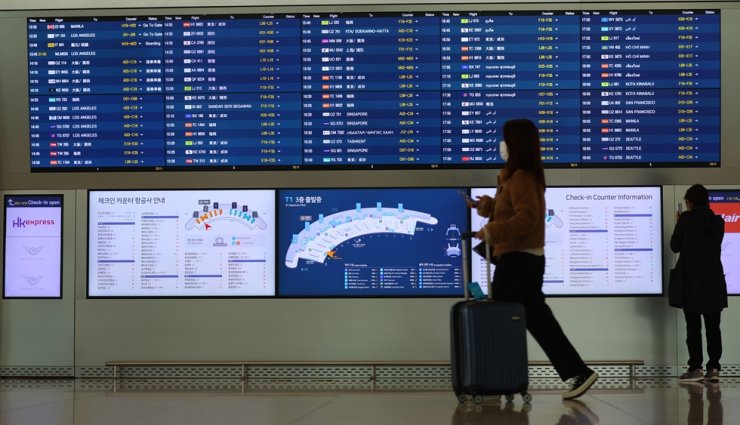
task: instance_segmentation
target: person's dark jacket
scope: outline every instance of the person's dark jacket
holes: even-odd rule
[[[707,207],[702,208],[694,208],[681,214],[675,226],[670,242],[671,250],[675,253],[680,253],[677,267],[683,267],[685,275],[684,284],[684,310],[696,313],[715,313],[727,307],[727,289],[721,259],[721,246],[724,235],[724,229],[725,223],[721,216],[717,215]]]

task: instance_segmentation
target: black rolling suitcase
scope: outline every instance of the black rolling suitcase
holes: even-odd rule
[[[465,234],[462,242],[463,262],[463,276],[465,291],[465,300],[454,304],[451,310],[451,364],[453,389],[459,401],[463,402],[471,398],[477,403],[482,402],[484,396],[505,395],[508,401],[513,400],[515,393],[520,393],[527,404],[531,401],[531,396],[528,392],[528,360],[526,344],[526,327],[524,307],[517,303],[496,302],[491,299],[490,252],[487,261],[487,275],[488,295],[486,300],[478,301],[470,301],[467,285],[469,274],[467,257],[469,246],[468,240],[472,234]]]

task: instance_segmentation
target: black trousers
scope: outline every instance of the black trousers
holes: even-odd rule
[[[684,309],[684,314],[686,322],[686,330],[687,336],[686,340],[689,356],[688,364],[689,370],[701,369],[703,361],[702,332],[702,315],[704,318],[704,324],[706,332],[708,361],[706,364],[706,369],[721,369],[719,361],[722,354],[722,343],[720,327],[721,311],[709,314],[705,314],[689,312]]]
[[[545,352],[562,380],[568,379],[590,371],[566,336],[545,300],[542,290],[545,261],[544,257],[521,252],[515,252],[501,255],[498,259],[494,274],[492,295],[495,300],[517,302],[522,303],[525,309],[527,329]]]

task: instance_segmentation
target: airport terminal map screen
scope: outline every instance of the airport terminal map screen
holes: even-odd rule
[[[660,187],[548,187],[546,191],[545,240],[546,269],[544,278],[543,291],[546,295],[645,295],[662,293],[662,193]],[[485,260],[480,255],[472,253],[472,280],[478,282],[486,293]],[[472,188],[471,193],[472,197],[495,194],[495,188]],[[472,229],[478,229],[488,221],[479,216],[472,210]]]
[[[302,297],[462,296],[462,270],[461,233],[466,231],[468,222],[467,209],[458,189],[448,188],[421,189],[306,189],[282,190],[278,191],[279,238],[278,246],[279,270],[279,296]]]
[[[722,245],[722,260],[727,286],[728,294],[735,295],[740,295],[740,190],[709,190],[710,207],[716,214],[720,214],[725,221],[725,232]]]
[[[553,11],[353,13],[105,17],[40,17],[27,20],[30,117],[31,171],[234,169],[443,168],[491,167],[502,163],[497,151],[503,122],[510,118],[531,117],[541,130],[543,162],[549,167],[718,166],[720,162],[720,10]]]
[[[190,297],[275,296],[275,190],[154,190],[148,191],[90,191],[88,202],[88,297]]]

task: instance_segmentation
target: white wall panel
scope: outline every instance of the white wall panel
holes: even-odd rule
[[[2,192],[57,191],[65,192],[65,294],[62,300],[0,300],[0,365],[101,366],[106,360],[139,359],[180,360],[206,359],[235,360],[444,360],[449,358],[449,309],[453,299],[291,299],[287,300],[231,299],[186,300],[176,299],[122,300],[86,299],[86,188],[228,188],[424,186],[478,186],[495,184],[496,170],[290,171],[240,172],[95,173],[30,174],[29,170],[27,76],[25,49],[25,17],[40,13],[29,9],[71,8],[67,15],[90,14],[85,8],[197,6],[201,1],[156,1],[96,2],[84,0],[66,2],[5,0],[0,7],[0,51],[0,183]],[[549,301],[564,330],[585,359],[643,359],[649,365],[681,365],[686,362],[682,315],[661,297],[560,298]],[[736,48],[740,35],[740,2],[681,2],[684,7],[722,8],[723,49],[722,66],[722,168],[555,169],[546,171],[549,185],[664,185],[664,236],[666,243],[673,226],[674,191],[680,198],[687,185],[695,183],[740,187],[740,80],[740,52]],[[739,298],[732,298],[723,318],[725,350],[724,364],[740,364],[740,340],[731,330],[740,319]],[[596,3],[606,8],[677,7],[667,3]],[[537,4],[502,5],[486,2],[486,8],[542,8]],[[544,360],[542,352],[530,339],[530,358]],[[222,1],[208,5],[256,5],[260,3]],[[111,9],[103,13],[121,15],[143,11]],[[665,271],[672,265],[670,252],[664,248]],[[575,2],[556,6],[577,9],[588,4]],[[377,5],[360,7],[387,10],[397,6]],[[419,8],[447,3],[426,1]],[[313,1],[309,4],[339,5],[335,2]],[[254,9],[237,7],[233,10],[248,13]],[[281,2],[299,7],[308,2]],[[43,16],[54,15],[45,9]]]

